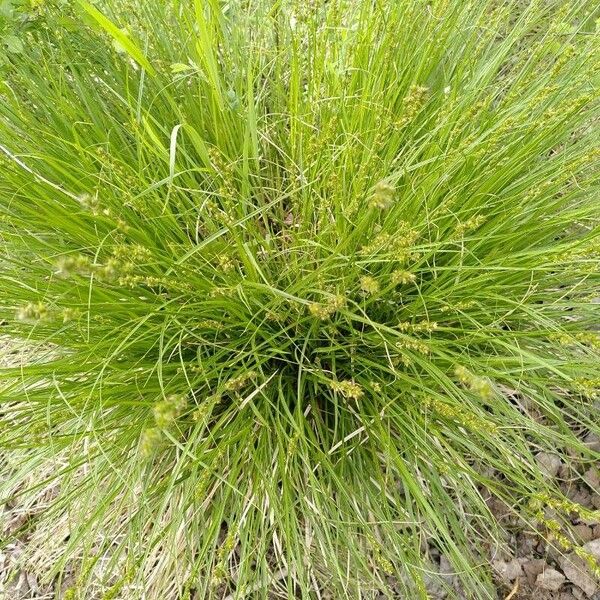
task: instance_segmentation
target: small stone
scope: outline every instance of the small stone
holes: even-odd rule
[[[591,495],[588,489],[584,486],[575,486],[568,491],[567,496],[573,503],[578,504],[584,506],[589,506],[591,499]]]
[[[530,585],[534,585],[538,576],[545,570],[550,568],[543,559],[531,559],[523,563],[522,567],[525,574],[527,580]]]
[[[589,572],[588,566],[585,560],[575,555],[571,555],[559,557],[558,562],[563,572],[568,579],[585,593],[589,597],[593,596],[597,589],[597,584],[594,578]]]
[[[510,507],[500,499],[496,497],[492,496],[486,500],[486,504],[487,504],[490,511],[496,519],[501,520],[511,513]]]
[[[493,562],[492,565],[494,569],[502,580],[506,582],[511,582],[513,581],[522,574],[521,565],[517,559],[513,559],[509,561],[498,560]]]
[[[535,585],[543,589],[553,591],[558,591],[561,586],[563,585],[566,580],[565,576],[553,568],[547,568],[537,576]]]
[[[539,452],[535,457],[537,463],[541,470],[549,477],[554,478],[557,474],[562,465],[562,462],[558,456],[553,454],[543,452]]]
[[[594,538],[594,532],[591,526],[581,523],[573,527],[573,532],[578,543],[584,544],[593,540]]]
[[[583,547],[586,551],[592,555],[598,561],[600,561],[600,539],[595,539],[595,540],[585,543]]]
[[[592,490],[596,491],[600,491],[600,470],[596,467],[592,467],[586,471],[583,475],[584,480]]]
[[[584,443],[593,451],[600,452],[600,436],[594,432],[591,432],[586,435],[584,439]]]
[[[526,532],[521,532],[517,535],[516,546],[516,551],[518,556],[529,557],[534,553],[534,549],[537,544],[537,541],[535,537]],[[523,562],[527,562],[530,560],[528,558]]]
[[[563,463],[560,468],[558,474],[558,478],[566,480],[570,478],[572,473],[572,467],[568,464]]]

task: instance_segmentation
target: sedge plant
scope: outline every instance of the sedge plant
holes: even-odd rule
[[[0,69],[0,314],[3,336],[29,349],[24,359],[0,372],[1,502],[23,507],[28,518],[2,540],[27,539],[22,558],[68,599],[429,598],[435,584],[449,597],[496,598],[489,558],[507,544],[491,500],[501,501],[524,526],[550,539],[561,552],[576,551],[598,573],[598,565],[574,542],[568,527],[574,513],[592,521],[599,516],[568,500],[534,460],[540,450],[588,468],[600,455],[583,439],[598,432],[599,294],[599,44],[594,1],[425,0],[197,0],[7,1],[1,2],[5,41]],[[435,572],[433,556],[446,556],[460,584],[454,588]]]

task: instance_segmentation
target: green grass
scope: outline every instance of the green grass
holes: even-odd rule
[[[0,444],[4,456],[0,499],[33,509],[21,532],[29,541],[25,558],[48,580],[75,572],[68,598],[289,598],[425,598],[434,574],[429,548],[447,555],[468,599],[496,598],[488,561],[490,546],[505,546],[500,525],[488,509],[487,496],[503,499],[526,527],[551,535],[561,551],[573,549],[568,516],[599,519],[565,500],[532,458],[541,449],[587,467],[600,457],[580,440],[598,426],[599,307],[600,205],[599,48],[594,2],[319,0],[312,2],[240,0],[61,2],[0,2],[0,240],[0,316],[5,334],[40,348],[40,360],[0,371]]]

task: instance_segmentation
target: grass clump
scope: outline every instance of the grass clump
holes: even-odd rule
[[[593,2],[472,2],[266,1],[261,0],[46,2],[2,4],[11,42],[0,62],[0,238],[0,313],[6,335],[48,348],[45,359],[2,371],[0,442],[4,452],[2,499],[33,507],[22,532],[29,537],[27,559],[50,579],[72,571],[71,598],[316,598],[427,597],[433,581],[432,548],[449,558],[467,598],[495,598],[487,557],[490,546],[505,544],[487,499],[498,497],[531,527],[569,544],[568,516],[574,509],[532,458],[540,450],[590,463],[599,457],[581,438],[598,430],[597,413],[599,246],[598,43]]]

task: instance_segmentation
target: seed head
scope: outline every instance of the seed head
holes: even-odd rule
[[[395,285],[402,284],[406,285],[407,284],[416,282],[416,276],[412,273],[402,270],[396,270],[392,275],[392,281]]]
[[[493,396],[493,388],[488,379],[481,377],[475,375],[462,366],[458,365],[455,369],[455,375],[460,383],[462,384],[475,394],[485,400],[490,400]]]
[[[78,319],[80,315],[80,311],[77,309],[69,308],[65,308],[62,313],[63,321],[65,324]]]
[[[110,282],[117,281],[121,278],[127,277],[134,269],[134,264],[130,262],[125,262],[114,257],[109,259],[105,265],[97,268],[96,272],[99,279],[103,281]]]
[[[48,308],[41,302],[38,303],[29,303],[25,306],[20,308],[17,312],[16,317],[18,321],[33,322],[42,321],[48,317]]]
[[[90,212],[95,216],[102,214],[108,215],[109,213],[108,209],[101,210],[101,205],[99,199],[97,195],[91,195],[87,193],[79,195],[79,201],[82,207]]]
[[[396,125],[400,130],[410,124],[417,116],[423,107],[427,96],[428,88],[420,85],[412,85],[404,99],[402,106],[402,113],[396,124]]]
[[[143,457],[149,457],[161,446],[164,441],[164,435],[160,429],[156,427],[148,428],[143,431],[140,441],[140,452]]]
[[[362,291],[367,295],[373,295],[379,292],[380,288],[378,281],[374,277],[370,276],[363,276],[360,281],[360,286]]]
[[[375,187],[372,195],[368,204],[373,208],[383,210],[387,209],[392,205],[394,198],[395,188],[391,185],[381,180]]]
[[[426,320],[424,320],[419,323],[413,323],[405,321],[398,324],[398,328],[403,332],[424,333],[431,333],[438,328],[438,322],[433,322]]]
[[[152,410],[155,422],[157,427],[162,429],[167,428],[180,416],[187,406],[187,400],[184,396],[174,395],[170,395],[166,399],[155,404]]]
[[[345,296],[339,294],[329,298],[325,303],[312,303],[307,307],[312,316],[315,316],[322,320],[326,320],[328,319],[339,310],[343,308],[346,304],[346,300]]]
[[[66,256],[59,259],[57,263],[57,274],[61,277],[65,278],[74,275],[85,275],[89,273],[92,267],[90,259],[84,255],[80,254],[75,256]]]
[[[232,258],[226,255],[219,255],[217,258],[217,264],[219,269],[226,273],[231,271],[235,269],[236,263]]]
[[[251,381],[257,377],[257,373],[254,371],[247,371],[249,372],[243,373],[236,377],[229,380],[225,385],[225,390],[232,392],[238,392],[242,390]]]
[[[348,399],[359,400],[364,396],[364,392],[361,386],[355,382],[350,380],[344,380],[346,381],[335,382],[337,381],[330,382],[330,387],[336,392],[340,393],[344,397]]]

